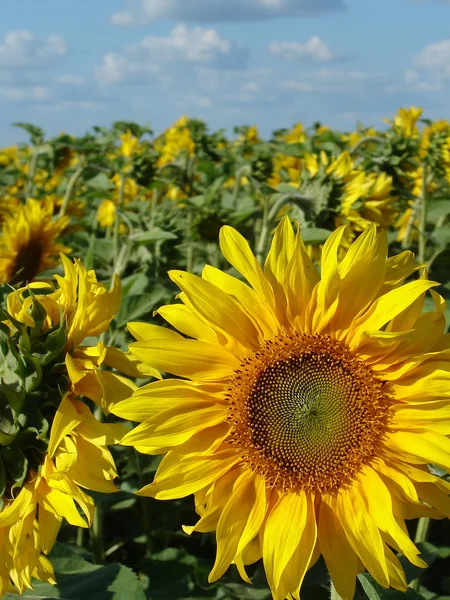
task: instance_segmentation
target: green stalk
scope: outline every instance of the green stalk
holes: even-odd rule
[[[92,542],[93,560],[94,564],[103,564],[105,559],[104,536],[103,534],[104,530],[104,512],[102,504],[97,504],[95,508],[94,516],[92,525],[89,531]],[[98,421],[103,422],[104,418],[104,414],[101,407],[97,405],[94,410],[94,415]],[[104,338],[104,333],[100,338],[100,339]]]
[[[194,258],[193,247],[191,238],[192,234],[192,213],[189,211],[187,214],[187,233],[188,235],[186,253],[186,271],[191,273],[193,268]]]
[[[269,201],[268,197],[264,194],[263,201],[264,203],[263,208],[263,212],[262,223],[258,242],[256,248],[256,257],[259,263],[262,264],[265,247],[268,234],[269,224]]]
[[[33,189],[34,185],[33,180],[35,175],[37,163],[38,153],[38,147],[33,147],[32,155],[30,161],[29,165],[29,169],[26,186],[24,192],[24,197],[25,201],[32,196]]]
[[[414,540],[415,544],[422,543],[426,541],[429,531],[431,523],[431,519],[428,517],[423,517],[418,520],[417,527]],[[420,576],[410,582],[410,587],[418,591],[420,584]]]
[[[156,213],[156,209],[159,197],[159,189],[155,187],[153,190],[152,195],[151,205],[150,220],[150,228],[151,230],[154,226],[155,219]]]
[[[119,209],[123,206],[124,194],[125,178],[121,172],[120,177],[119,191],[118,198],[118,204],[117,202],[115,217],[113,233],[113,250],[114,264],[116,264],[118,259],[119,251],[119,234],[120,220]]]
[[[348,151],[350,155],[354,154],[362,145],[372,142],[373,143],[382,143],[385,141],[384,138],[377,136],[366,136],[362,138]]]
[[[428,173],[427,166],[424,162],[423,167],[422,187],[421,196],[420,215],[419,226],[419,244],[418,259],[421,264],[425,262],[426,240],[426,229],[427,207],[427,185]]]
[[[84,169],[84,165],[80,165],[70,178],[64,195],[63,202],[60,209],[58,217],[62,217],[66,213],[71,196],[76,183],[78,179],[81,175]]]
[[[151,538],[152,534],[150,507],[150,498],[141,496],[138,501],[140,505],[144,531],[146,538],[146,555],[147,557],[151,555],[152,547],[152,542]],[[140,487],[144,487],[148,482],[143,475],[142,462],[142,457],[139,452],[135,451],[136,463],[137,471],[139,479]]]
[[[313,198],[297,193],[288,193],[280,196],[269,209],[268,203],[269,203],[268,199],[264,196],[264,207],[261,231],[256,250],[256,255],[258,260],[262,265],[263,256],[266,246],[269,229],[271,223],[282,206],[290,200],[294,200],[306,202],[311,202]]]
[[[421,202],[421,197],[418,197],[414,202],[408,222],[406,228],[404,237],[401,245],[403,250],[408,249],[410,244],[410,237],[413,225],[417,215]]]

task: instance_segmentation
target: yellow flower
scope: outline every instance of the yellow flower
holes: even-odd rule
[[[273,598],[281,600],[290,595],[298,600],[304,574],[322,554],[338,593],[345,600],[353,599],[356,576],[365,566],[380,585],[406,590],[405,575],[395,552],[400,551],[416,566],[425,566],[407,533],[404,520],[424,515],[439,517],[450,512],[447,501],[450,484],[429,472],[428,463],[450,468],[449,414],[450,350],[445,335],[444,300],[432,290],[436,311],[420,313],[427,291],[437,284],[422,279],[403,284],[416,268],[410,251],[387,259],[387,238],[373,226],[360,235],[340,261],[337,252],[346,229],[342,226],[330,236],[323,248],[321,278],[308,258],[302,240],[285,217],[277,229],[263,269],[242,236],[229,226],[221,229],[220,242],[224,257],[250,284],[208,265],[199,277],[183,271],[170,271],[170,278],[180,287],[182,304],[164,306],[157,312],[188,338],[166,328],[140,323],[129,324],[136,341],[129,349],[136,358],[180,378],[150,383],[113,408],[115,415],[142,422],[121,441],[151,455],[165,453],[154,480],[138,493],[161,499],[181,498],[193,493],[200,520],[185,532],[216,530],[217,556],[209,581],[217,580],[233,561],[246,581],[245,567],[262,557]]]
[[[326,171],[327,176],[332,174],[341,179],[345,179],[350,175],[353,169],[353,161],[350,155],[347,151],[344,151],[329,165]]]
[[[391,196],[392,188],[392,177],[388,176],[384,173],[378,174],[355,170],[344,187],[342,195],[341,210],[341,215],[351,226],[357,232],[361,232],[374,223],[384,228],[387,228],[392,225],[396,215],[395,205],[395,198]],[[355,204],[361,202],[360,208],[355,208]]]
[[[291,130],[290,130],[283,136],[285,141],[289,144],[298,143],[303,143],[306,139],[306,137],[303,125],[300,121],[293,126]]]
[[[54,266],[58,261],[58,253],[68,253],[72,250],[58,242],[58,238],[69,223],[69,217],[53,218],[53,205],[50,201],[42,205],[36,200],[28,199],[27,203],[19,206],[13,214],[5,218],[2,226],[0,242],[0,283],[31,281],[41,272]]]
[[[421,107],[412,107],[408,108],[400,108],[394,118],[393,125],[402,132],[405,137],[418,137],[418,131],[417,122],[422,114],[423,110]]]
[[[189,121],[188,117],[183,116],[177,121],[160,136],[155,141],[154,145],[155,149],[161,153],[157,163],[159,167],[163,166],[173,161],[178,157],[180,153],[185,152],[190,156],[194,155],[195,147],[188,125]]]
[[[26,473],[18,479],[7,480],[0,517],[0,539],[9,540],[2,548],[4,559],[0,564],[0,594],[6,590],[10,580],[21,592],[32,585],[31,576],[54,583],[52,568],[45,557],[53,546],[63,519],[74,526],[87,527],[92,524],[95,500],[83,490],[107,493],[118,491],[113,483],[117,473],[113,458],[107,446],[118,442],[124,433],[122,424],[100,423],[81,398],[88,398],[107,411],[111,404],[129,397],[137,386],[125,377],[102,367],[117,369],[133,377],[159,376],[158,372],[141,366],[138,360],[115,348],[107,347],[101,342],[94,346],[82,345],[83,340],[103,334],[120,307],[120,283],[116,275],[111,291],[96,281],[95,273],[61,255],[65,276],[55,275],[57,286],[44,282],[36,282],[10,293],[7,298],[9,320],[1,323],[2,339],[0,370],[2,393],[15,412],[2,408],[2,430],[0,434],[0,462],[4,447],[15,448],[15,460],[25,461]],[[11,352],[16,358],[15,362],[8,357]],[[10,336],[4,337],[9,327]]]
[[[0,166],[7,166],[13,164],[18,165],[18,158],[19,150],[17,146],[10,146],[12,147],[0,148]]]
[[[101,227],[105,227],[112,226],[115,221],[116,211],[116,207],[115,203],[111,200],[105,199],[100,203],[97,214],[97,219]]]
[[[345,135],[343,135],[343,139],[347,141],[350,147],[352,147],[363,138],[369,136],[377,136],[377,130],[373,128],[368,128],[362,132],[358,131],[355,131]]]
[[[121,147],[120,145],[121,154],[127,158],[131,158],[138,148],[139,146],[139,141],[129,130],[125,133],[120,135]]]

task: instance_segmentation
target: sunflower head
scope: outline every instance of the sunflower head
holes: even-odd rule
[[[13,214],[6,217],[2,225],[2,232],[0,244],[0,283],[18,283],[35,279],[38,274],[56,265],[58,261],[58,256],[60,252],[67,254],[71,249],[59,243],[58,239],[69,222],[69,217],[53,219],[53,203],[42,204],[36,200],[28,199],[27,203],[17,207]]]
[[[2,548],[5,560],[0,567],[0,596],[6,591],[10,581],[21,591],[31,586],[31,576],[54,582],[52,569],[45,556],[52,548],[63,518],[74,526],[87,527],[92,523],[94,504],[92,497],[84,491],[115,492],[114,480],[117,474],[114,462],[107,445],[117,443],[124,433],[121,424],[111,424],[98,421],[85,401],[86,398],[102,406],[130,395],[136,386],[126,378],[105,368],[123,369],[133,376],[139,376],[140,372],[134,361],[117,349],[106,347],[101,341],[94,347],[80,345],[85,337],[99,335],[106,330],[119,307],[120,287],[117,277],[111,292],[98,282],[93,271],[86,271],[79,261],[73,262],[62,256],[65,272],[64,276],[56,276],[57,284],[35,282],[8,295],[7,302],[8,312],[2,311],[0,318],[0,539],[9,540]],[[28,545],[27,558],[17,552],[17,548]]]
[[[324,244],[319,276],[298,233],[286,217],[276,229],[267,259],[261,268],[245,239],[230,227],[221,228],[221,252],[246,282],[207,265],[199,277],[182,271],[170,271],[170,278],[179,286],[181,303],[159,308],[159,314],[182,333],[146,324],[131,324],[130,330],[137,340],[129,349],[137,359],[178,377],[149,384],[112,408],[117,415],[142,422],[121,441],[149,454],[165,453],[154,480],[139,493],[161,499],[179,498],[194,493],[199,522],[185,528],[186,533],[216,531],[217,557],[209,580],[217,580],[233,561],[247,582],[246,566],[262,558],[274,599],[299,598],[303,576],[322,554],[338,594],[345,600],[354,598],[356,574],[366,568],[382,586],[406,590],[406,578],[395,552],[401,551],[415,566],[425,566],[408,535],[404,519],[449,515],[448,495],[450,484],[431,473],[428,463],[450,468],[450,387],[450,346],[444,332],[444,301],[432,288],[438,285],[423,278],[404,283],[417,269],[411,252],[388,258],[386,234],[371,225],[342,253],[340,249],[347,228],[339,227]],[[428,290],[434,299],[435,311],[422,312]]]

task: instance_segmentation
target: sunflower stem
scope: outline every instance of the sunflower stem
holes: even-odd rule
[[[78,179],[81,175],[84,169],[84,165],[81,165],[73,174],[69,180],[63,199],[63,200],[58,216],[60,217],[64,216],[67,210],[72,193],[76,183]]]
[[[32,196],[34,185],[34,179],[36,170],[38,154],[38,147],[33,147],[32,155],[29,164],[28,176],[26,185],[25,190],[24,197],[25,201]]]
[[[431,523],[431,519],[428,517],[423,517],[418,520],[417,527],[414,540],[415,544],[422,543],[426,541],[429,531]],[[410,582],[410,587],[418,591],[420,584],[420,576]]]
[[[421,264],[425,262],[426,238],[426,229],[427,207],[427,185],[428,173],[427,166],[424,162],[423,167],[422,185],[421,198],[420,212],[419,231],[419,244],[418,259]]]
[[[256,249],[256,257],[259,263],[262,264],[264,251],[268,234],[269,224],[269,201],[267,196],[264,196],[263,200],[264,204],[263,209],[262,225],[258,242]]]
[[[341,596],[338,593],[335,588],[333,583],[331,581],[330,583],[330,600],[342,600]]]
[[[361,146],[367,143],[382,143],[385,141],[384,138],[377,136],[366,136],[362,138],[348,151],[350,155],[354,154]]]
[[[159,197],[159,190],[158,188],[154,188],[152,192],[151,208],[150,217],[150,230],[153,229],[155,220],[156,213],[156,209]]]
[[[152,549],[152,530],[151,526],[150,503],[150,498],[141,496],[139,500],[140,505],[144,531],[146,538],[146,556],[150,556]],[[136,463],[137,471],[139,479],[140,487],[144,487],[148,482],[145,477],[143,471],[142,456],[135,450]]]
[[[193,265],[194,259],[192,239],[191,240],[192,232],[192,223],[193,225],[192,213],[189,211],[187,214],[187,231],[188,235],[187,236],[186,261],[186,272],[192,272]]]
[[[119,210],[123,204],[124,197],[125,177],[120,173],[120,179],[118,197],[118,201],[116,209],[114,224],[113,235],[113,250],[114,264],[116,264],[118,259],[119,251],[119,239],[120,217]]]
[[[93,560],[94,564],[100,564],[104,563],[105,558],[104,537],[103,533],[104,529],[104,513],[102,504],[98,503],[95,507],[94,517],[90,531],[89,529],[92,542]],[[103,422],[104,418],[104,414],[102,409],[100,406],[96,406],[94,410],[94,415],[98,421]],[[104,342],[104,334],[99,338]]]

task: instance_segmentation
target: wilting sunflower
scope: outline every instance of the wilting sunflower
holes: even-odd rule
[[[124,434],[121,424],[100,423],[83,399],[88,398],[107,411],[110,403],[128,397],[137,388],[129,379],[101,367],[114,367],[134,377],[158,374],[147,369],[140,370],[136,360],[115,348],[107,347],[101,341],[95,346],[82,345],[84,338],[97,336],[105,332],[120,306],[120,283],[117,276],[110,291],[97,281],[94,271],[87,271],[78,260],[74,262],[62,255],[65,276],[55,276],[58,285],[35,282],[10,294],[7,299],[7,311],[1,311],[0,336],[0,507],[0,597],[6,592],[11,582],[21,592],[32,586],[32,576],[54,583],[53,572],[46,555],[53,546],[63,518],[74,526],[87,527],[93,522],[94,499],[84,491],[116,492],[114,480],[117,474],[113,458],[107,446],[117,442]]]
[[[43,204],[33,199],[28,199],[27,203],[18,205],[12,214],[6,217],[3,222],[0,237],[0,284],[9,282],[16,283],[31,281],[41,272],[47,270],[58,263],[59,253],[67,253],[71,250],[57,241],[69,222],[69,217],[53,218],[54,210],[51,201]]]
[[[405,575],[395,552],[400,550],[414,565],[425,566],[405,529],[405,519],[450,514],[448,494],[450,485],[430,472],[427,463],[450,467],[450,386],[450,348],[444,329],[444,301],[432,290],[437,310],[421,314],[426,292],[437,284],[423,279],[402,283],[416,268],[410,251],[387,259],[387,238],[371,226],[353,243],[342,261],[337,258],[344,227],[334,232],[324,245],[321,278],[307,255],[302,241],[286,217],[276,230],[264,268],[259,265],[244,238],[231,227],[222,228],[220,238],[223,255],[250,285],[208,265],[200,278],[188,272],[170,271],[170,277],[181,289],[182,304],[164,306],[157,312],[189,338],[165,328],[137,322],[129,327],[137,341],[130,348],[134,356],[156,368],[183,378],[152,382],[112,408],[115,414],[142,422],[121,441],[151,455],[165,453],[154,480],[138,493],[161,499],[181,498],[194,492],[199,521],[185,531],[217,531],[217,557],[209,580],[216,581],[234,561],[244,579],[248,580],[244,567],[262,558],[273,598],[298,597],[305,573],[322,554],[337,591],[344,600],[353,599],[356,574],[366,568],[381,585],[405,590]]]

